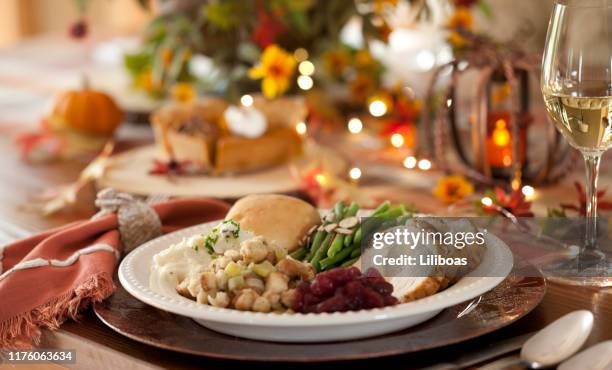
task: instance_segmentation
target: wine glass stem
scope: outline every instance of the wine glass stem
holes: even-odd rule
[[[583,153],[585,161],[586,173],[587,180],[586,187],[586,223],[585,246],[586,250],[593,250],[597,249],[597,187],[601,154],[602,153]]]

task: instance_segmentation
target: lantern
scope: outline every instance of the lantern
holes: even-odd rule
[[[576,159],[574,152],[569,150],[552,124],[547,124],[541,141],[544,147],[543,156],[537,161],[533,161],[535,153],[531,151],[527,142],[529,133],[533,126],[530,110],[529,79],[538,65],[537,61],[523,53],[516,45],[499,46],[487,38],[467,33],[463,36],[470,41],[471,47],[463,52],[454,60],[435,69],[428,89],[425,112],[434,112],[424,115],[421,136],[422,142],[428,144],[421,150],[432,156],[438,167],[450,172],[461,173],[484,184],[507,183],[515,189],[520,187],[523,180],[535,183],[550,183],[558,180],[572,169]],[[457,86],[460,79],[467,71],[476,76],[476,93],[469,101],[469,118],[468,127],[462,127],[459,117],[461,112],[458,102],[460,92]],[[436,87],[449,70],[450,74],[441,94],[437,94]],[[456,157],[455,161],[448,157],[452,154]]]

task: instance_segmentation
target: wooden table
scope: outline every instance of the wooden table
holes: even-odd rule
[[[43,81],[37,80],[38,86],[27,85],[22,90],[14,89],[15,71],[4,75],[0,72],[0,242],[4,242],[68,222],[75,219],[88,216],[87,212],[44,218],[23,208],[33,196],[55,185],[70,182],[76,178],[83,164],[69,163],[40,166],[30,166],[21,162],[12,142],[14,133],[33,126],[40,115],[51,90]],[[239,366],[250,368],[287,368],[287,364],[245,364],[201,358],[173,353],[143,345],[121,336],[104,326],[88,309],[79,322],[66,322],[59,331],[45,332],[42,346],[77,349],[79,361],[75,367],[85,369],[105,368],[110,369],[128,368],[133,369],[158,368],[201,368],[218,369]],[[356,363],[291,365],[295,368],[313,368],[364,367],[417,368],[449,359],[467,349],[477,349],[499,340],[539,329],[564,314],[577,309],[589,309],[595,314],[595,328],[589,340],[591,344],[612,338],[612,289],[591,289],[550,284],[547,295],[541,305],[526,317],[502,330],[462,344],[409,356],[401,356]],[[435,201],[431,195],[431,183],[410,188],[405,184],[378,184],[371,190],[384,194],[393,192],[397,197],[415,202],[425,209]],[[537,204],[542,210],[547,205],[554,205],[561,199],[574,198],[570,179],[561,184],[542,192]],[[607,168],[602,186],[611,185],[612,168]],[[14,59],[6,59],[0,52],[0,64],[13,66]],[[33,93],[23,96],[13,96],[15,91],[28,91]],[[15,99],[3,105],[2,94]],[[0,368],[34,368],[28,365],[20,367],[4,365]],[[573,177],[581,179],[583,174],[578,173]],[[60,368],[53,364],[44,368]],[[612,163],[609,159],[603,163]]]
[[[68,321],[56,332],[45,332],[42,347],[77,348],[79,361],[76,368],[131,368],[136,369],[161,367],[194,368],[223,368],[240,365],[232,362],[198,358],[157,349],[133,341],[117,334],[102,324],[91,311],[87,309],[79,322]],[[612,289],[592,289],[550,284],[548,292],[542,304],[526,317],[505,329],[459,345],[414,355],[401,356],[375,361],[376,366],[388,366],[408,368],[416,368],[450,358],[467,349],[480,347],[499,340],[538,329],[564,314],[577,309],[589,309],[595,314],[595,329],[588,342],[595,343],[612,338]],[[0,227],[4,234],[18,236],[17,228],[32,232],[59,225],[85,215],[81,214],[62,215],[58,217],[46,218],[22,209],[32,195],[54,184],[60,184],[75,178],[82,165],[71,163],[33,167],[20,161],[7,137],[0,139],[0,157],[2,161],[0,168]],[[338,367],[338,364],[320,364],[317,368]],[[283,365],[257,364],[258,367],[283,367]],[[369,361],[361,361],[358,365],[368,365]],[[339,364],[354,367],[353,362]],[[257,366],[249,363],[249,368]]]

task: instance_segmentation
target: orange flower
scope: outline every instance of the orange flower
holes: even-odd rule
[[[454,30],[462,30],[469,31],[473,29],[474,24],[474,20],[472,15],[469,9],[465,7],[458,7],[455,12],[448,21],[447,26],[452,30],[449,36],[449,40],[450,44],[456,48],[461,48],[467,46],[467,41],[460,33]]]
[[[433,191],[434,195],[443,202],[447,204],[452,204],[472,194],[474,191],[473,185],[462,176],[456,175],[454,176],[447,176],[440,179],[436,187]]]
[[[289,87],[290,80],[295,68],[296,61],[293,55],[287,52],[275,44],[267,46],[262,54],[260,64],[249,70],[249,77],[253,79],[262,79],[261,85],[263,94],[268,98],[273,98],[284,93]]]
[[[174,85],[171,92],[174,100],[184,103],[192,101],[196,98],[197,94],[196,90],[192,84],[188,83],[181,82]]]
[[[448,21],[447,26],[452,29],[457,29],[472,30],[474,24],[474,20],[472,15],[469,9],[465,7],[458,7],[455,12]]]

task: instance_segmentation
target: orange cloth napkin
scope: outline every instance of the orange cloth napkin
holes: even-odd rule
[[[93,302],[102,301],[113,293],[114,286],[112,277],[122,251],[117,216],[111,214],[97,219],[76,222],[11,244],[0,249],[0,348],[28,348],[40,338],[42,328],[55,329],[68,318],[76,318],[79,311]],[[199,199],[178,199],[152,205],[161,220],[164,233],[205,222],[223,218],[229,209],[228,205],[222,201]]]

